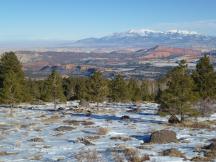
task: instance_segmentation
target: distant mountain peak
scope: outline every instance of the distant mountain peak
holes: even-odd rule
[[[163,33],[163,32],[149,29],[131,29],[127,31],[129,32],[127,33],[134,33],[139,34],[152,33]]]
[[[167,33],[176,33],[186,35],[199,35],[199,33],[195,31],[182,30],[176,29],[171,29],[173,30],[168,30]]]
[[[183,30],[178,29],[174,29],[166,31],[162,31],[147,29],[131,29],[126,32],[125,33],[135,34],[144,35],[152,33],[153,35],[153,33],[164,34],[175,34],[190,35],[198,35],[199,33],[195,31]]]
[[[148,29],[131,29],[127,31],[114,33],[110,35],[99,38],[84,39],[78,41],[73,44],[75,46],[81,47],[106,48],[121,47],[125,47],[132,48],[130,47],[148,48],[152,47],[156,45],[161,45],[177,47],[181,47],[205,49],[215,49],[216,47],[216,37],[199,34],[198,32],[185,30],[174,29],[166,31],[160,31]]]

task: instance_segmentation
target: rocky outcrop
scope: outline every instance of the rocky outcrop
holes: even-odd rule
[[[161,144],[166,143],[176,142],[178,141],[176,137],[176,133],[174,131],[166,130],[162,130],[154,132],[153,132],[150,137],[150,142],[153,143],[157,143]]]

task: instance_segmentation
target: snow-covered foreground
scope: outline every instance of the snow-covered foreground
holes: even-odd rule
[[[83,113],[79,113],[72,110],[52,111],[47,111],[52,108],[52,105],[38,106],[32,106],[33,110],[27,109],[29,106],[22,106],[22,108],[15,108],[11,113],[9,108],[4,107],[0,107],[0,161],[77,161],[77,155],[84,150],[96,150],[102,157],[102,161],[113,161],[113,150],[117,148],[126,147],[136,148],[140,154],[146,154],[150,156],[150,161],[155,162],[163,162],[161,161],[172,162],[183,161],[183,158],[176,157],[162,156],[161,151],[171,148],[176,148],[185,154],[186,158],[190,159],[196,156],[202,156],[194,149],[210,143],[209,139],[215,138],[216,134],[216,130],[196,129],[175,127],[167,125],[167,118],[156,115],[158,105],[154,103],[141,104],[141,113],[126,112],[134,106],[131,104],[106,104],[100,105],[98,113],[93,113],[89,116]],[[162,129],[166,129],[175,131],[180,142],[179,143],[159,144],[152,144],[148,143],[151,133]],[[131,120],[121,120],[120,116],[128,115]]]

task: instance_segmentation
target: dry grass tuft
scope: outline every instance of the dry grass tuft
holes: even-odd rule
[[[76,158],[78,162],[103,162],[102,157],[96,150],[97,149],[89,149],[87,150],[83,150],[79,152],[78,153],[75,157]]]
[[[11,152],[1,151],[0,154],[0,156],[4,156],[15,155],[19,153]]]
[[[172,148],[173,149],[168,149],[163,151],[162,154],[164,156],[178,157],[185,158],[184,154],[176,149]]]
[[[100,135],[106,135],[109,131],[109,129],[107,128],[101,127],[100,129],[99,127],[97,134]]]
[[[174,126],[183,127],[195,129],[212,129],[211,124],[207,122],[198,122],[188,121],[184,121],[184,122],[177,124]]]
[[[47,124],[54,123],[59,121],[60,117],[59,115],[54,115],[48,118],[42,119],[42,123],[43,122]]]
[[[143,162],[151,159],[149,157],[148,155],[143,155],[141,156],[138,150],[134,148],[125,148],[125,150],[123,150],[124,155],[128,162]]]
[[[125,160],[124,155],[117,152],[113,152],[112,154],[112,158],[114,162],[124,162]]]
[[[95,124],[95,123],[91,121],[77,120],[67,120],[63,121],[63,122],[70,125],[76,125],[76,126],[81,124],[86,126],[87,125],[91,125]]]
[[[71,131],[75,129],[76,129],[76,128],[69,126],[60,126],[56,128],[53,130],[58,131],[64,131],[62,132],[67,131]]]
[[[39,161],[43,160],[42,159],[42,155],[38,154],[34,155],[32,155],[34,156],[30,158],[30,160]]]
[[[87,126],[90,125],[94,125],[95,123],[91,121],[83,121],[82,124],[83,125]]]
[[[86,136],[85,138],[91,141],[92,141],[96,140],[100,138],[100,136],[96,136],[98,135],[94,136]]]

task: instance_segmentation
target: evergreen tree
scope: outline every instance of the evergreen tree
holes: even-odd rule
[[[103,78],[102,73],[98,72],[96,72],[90,77],[89,82],[87,85],[88,91],[89,96],[90,94],[90,99],[95,102],[100,102],[104,101],[108,94],[108,86],[106,80]]]
[[[69,77],[71,78],[67,78],[63,79],[63,83],[64,95],[66,96],[67,100],[70,100],[74,99],[75,95],[75,89],[76,83],[75,82],[75,78]]]
[[[87,86],[88,83],[89,85],[89,79],[83,78],[79,78],[78,77],[77,82],[75,86],[75,98],[79,100],[83,99],[89,101],[91,97],[90,96],[88,93]]]
[[[56,106],[57,101],[62,102],[66,101],[66,96],[65,98],[62,84],[62,80],[61,76],[58,72],[54,71],[48,76],[48,77],[46,81],[44,83],[42,97],[43,100],[48,102],[53,101]]]
[[[19,85],[16,81],[16,76],[13,71],[8,71],[6,75],[3,77],[5,77],[3,83],[3,87],[1,93],[1,102],[13,105],[16,103],[20,102],[22,99],[20,94],[21,90]]]
[[[210,100],[212,100],[216,98],[216,74],[214,71],[213,65],[210,62],[210,60],[208,56],[206,54],[205,56],[201,58],[198,62],[196,66],[196,70],[193,72],[193,76],[192,74],[196,87],[196,89],[201,99],[201,106],[200,110],[203,116],[204,115],[207,113],[210,113],[210,107],[206,106],[209,104]]]
[[[110,86],[110,99],[115,102],[124,102],[128,101],[128,96],[127,85],[125,81],[121,75],[118,75],[111,81]]]
[[[28,97],[29,99],[27,100],[32,101],[39,101],[41,98],[40,83],[40,82],[44,82],[42,81],[37,81],[30,79],[29,78],[26,82],[26,87],[27,87],[26,91],[29,95]]]
[[[25,83],[24,74],[22,70],[22,66],[20,62],[16,56],[15,53],[11,52],[3,54],[3,55],[0,60],[0,99],[2,103],[13,104],[26,101],[28,94],[25,93]]]
[[[139,101],[141,101],[142,100],[140,88],[138,84],[138,81],[133,79],[130,79],[127,86],[128,88],[128,95],[130,100],[134,102]]]
[[[210,65],[210,60],[208,56],[206,54],[205,56],[201,58],[198,62],[196,66],[196,70],[192,73],[194,74],[192,75],[196,85],[196,89],[198,92],[201,98],[204,99],[204,100],[209,98],[212,99],[216,97],[216,75],[214,71],[213,65],[211,63]]]
[[[151,93],[150,95],[149,89],[149,85],[148,81],[142,81],[141,88],[141,96],[143,101],[147,101],[152,100]]]
[[[167,84],[168,88],[164,91],[162,93],[160,97],[161,106],[160,111],[170,113],[168,114],[174,115],[179,114],[181,117],[181,121],[185,120],[184,119],[185,114],[189,115],[193,115],[196,111],[192,109],[191,104],[196,98],[196,96],[194,92],[194,84],[193,80],[189,74],[186,63],[185,61],[181,61],[178,67],[174,68],[168,75],[169,80]]]

